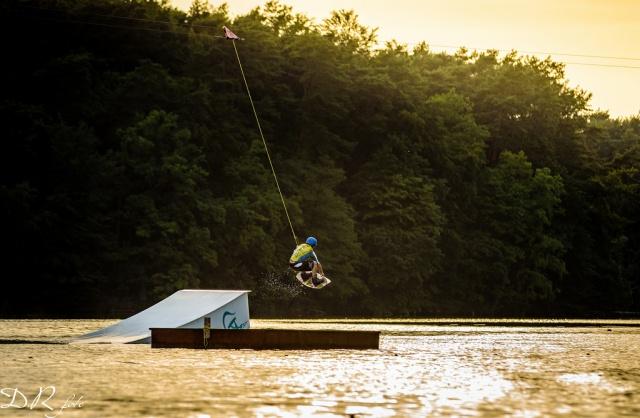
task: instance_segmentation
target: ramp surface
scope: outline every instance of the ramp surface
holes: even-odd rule
[[[211,328],[217,329],[242,328],[249,328],[248,291],[244,290],[180,290],[156,304],[139,313],[108,327],[84,335],[76,338],[70,343],[150,343],[150,328],[202,328],[204,317],[211,317]]]

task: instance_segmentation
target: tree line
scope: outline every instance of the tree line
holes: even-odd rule
[[[375,30],[360,24],[354,11],[338,10],[319,23],[275,1],[232,19],[226,7],[196,0],[186,13],[161,2],[134,0],[12,0],[1,5],[4,64],[0,67],[3,144],[1,193],[4,249],[1,316],[118,316],[134,312],[182,288],[250,289],[253,315],[274,316],[615,316],[640,310],[640,116],[617,119],[589,107],[590,93],[568,85],[561,63],[529,56],[460,50],[452,54],[431,51],[425,42],[412,49],[394,40],[379,49]],[[286,268],[294,243],[245,92],[232,44],[219,36],[225,24],[245,40],[236,42],[297,235],[318,237],[318,254],[334,284],[320,291],[301,290]]]

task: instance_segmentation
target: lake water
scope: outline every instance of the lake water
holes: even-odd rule
[[[279,321],[251,320],[253,328],[353,329],[382,331],[380,350],[285,351],[152,349],[147,345],[128,345],[6,344],[8,340],[39,340],[45,342],[62,342],[71,337],[109,325],[115,321],[77,320],[0,320],[0,381],[0,406],[10,404],[15,393],[14,406],[28,404],[24,407],[0,408],[0,417],[190,417],[277,416],[286,417],[309,416],[418,416],[611,417],[640,417],[640,321],[591,321],[587,326],[575,323],[564,326],[552,321],[542,326],[526,322],[512,321],[506,324],[488,320],[325,321]],[[35,398],[40,388],[44,388],[41,398]],[[67,399],[69,408],[60,410]]]

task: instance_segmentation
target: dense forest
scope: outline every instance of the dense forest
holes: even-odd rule
[[[1,5],[3,49],[0,107],[3,116],[0,190],[3,246],[1,316],[120,316],[137,311],[181,288],[250,289],[253,316],[618,316],[640,311],[640,116],[618,119],[590,108],[590,93],[568,85],[562,64],[516,53],[457,51],[454,55],[430,51],[428,41],[411,49],[395,40],[380,48],[375,30],[359,23],[355,11],[340,10],[318,23],[276,1],[232,19],[226,7],[196,1],[186,13],[161,2],[134,0],[8,0]],[[221,37],[223,24],[245,39],[236,43],[297,235],[318,237],[318,255],[333,283],[321,291],[301,289],[286,268],[294,243],[257,129],[231,42]]]

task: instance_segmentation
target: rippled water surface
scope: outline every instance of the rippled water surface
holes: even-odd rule
[[[146,345],[74,345],[41,343],[64,342],[68,338],[108,325],[114,321],[3,321],[0,326],[0,383],[0,406],[10,403],[15,388],[26,396],[28,405],[23,408],[1,408],[0,417],[41,417],[46,416],[81,417],[207,417],[250,416],[508,416],[527,417],[565,416],[605,417],[640,416],[640,323],[632,321],[614,321],[566,324],[551,321],[545,327],[526,322],[482,321],[467,322],[455,320],[423,321],[252,321],[253,328],[354,329],[382,331],[380,350],[281,351],[152,349]],[[29,344],[5,344],[11,340],[41,341]],[[40,387],[46,388],[39,401],[34,398]],[[56,394],[47,401],[52,389],[46,386],[55,386]],[[18,395],[13,405],[25,404]],[[71,407],[60,411],[67,398]]]

